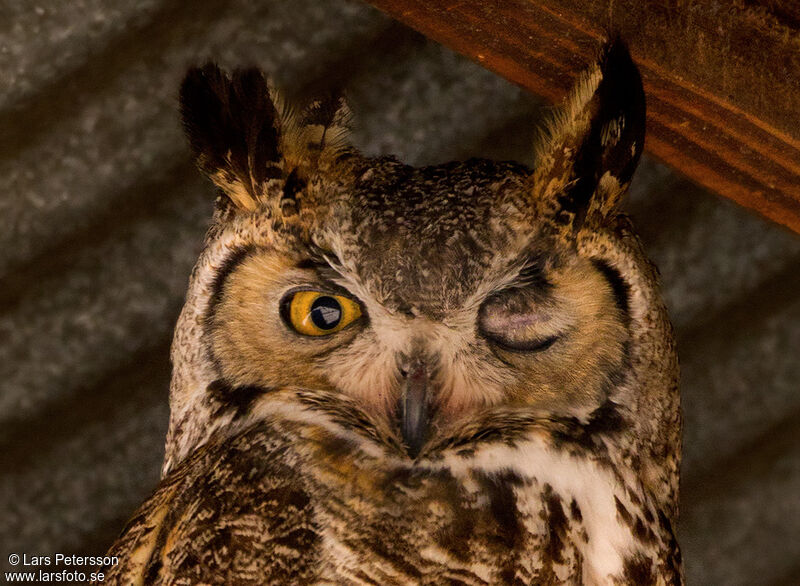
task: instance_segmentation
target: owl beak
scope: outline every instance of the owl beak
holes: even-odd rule
[[[428,395],[429,375],[425,362],[421,360],[414,360],[407,364],[408,368],[401,368],[401,373],[404,379],[399,409],[401,433],[410,458],[416,458],[427,439],[430,419]]]

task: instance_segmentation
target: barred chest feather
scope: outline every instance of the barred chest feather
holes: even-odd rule
[[[633,486],[626,484],[623,476],[581,455],[571,455],[552,449],[543,438],[532,437],[513,446],[494,445],[467,456],[447,453],[440,462],[393,466],[384,471],[366,464],[362,474],[371,476],[367,482],[344,480],[339,499],[326,500],[321,512],[323,548],[336,575],[355,582],[374,583],[439,583],[446,578],[467,584],[611,584],[660,584],[679,583],[677,564],[672,557],[672,534],[665,517],[656,511],[650,499]],[[337,465],[347,470],[353,463]]]
[[[271,584],[553,584],[681,584],[680,555],[669,520],[629,467],[616,461],[612,443],[605,450],[544,421],[513,422],[514,436],[485,434],[474,441],[457,441],[412,460],[396,451],[379,430],[345,410],[325,410],[310,406],[302,392],[290,391],[257,402],[250,414],[218,433],[166,477],[153,497],[140,509],[108,555],[127,555],[127,565],[106,568],[111,583],[128,583],[136,576],[144,576],[146,583],[203,583],[229,579],[238,583]]]
[[[274,422],[268,443],[285,455],[287,444],[292,446],[292,467],[309,498],[310,516],[318,541],[315,565],[324,582],[378,584],[578,584],[680,584],[680,560],[670,524],[632,472],[612,465],[613,458],[602,457],[535,424],[512,440],[484,441],[441,450],[415,461],[389,456],[370,439],[365,439],[328,420],[307,416]]]

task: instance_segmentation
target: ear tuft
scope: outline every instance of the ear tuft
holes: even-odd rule
[[[202,67],[190,69],[181,85],[180,106],[184,125],[196,163],[217,184],[236,207],[251,211],[272,197],[279,209],[296,210],[300,193],[305,188],[307,177],[315,171],[325,169],[355,152],[347,142],[350,113],[340,93],[333,93],[302,108],[294,109],[271,87],[263,73],[255,68],[238,70],[229,76],[212,63]]]
[[[605,217],[614,209],[629,184],[643,150],[645,133],[645,98],[640,75],[624,42],[617,37],[605,44],[595,65],[587,70],[575,86],[560,114],[551,125],[550,131],[539,152],[535,182],[539,197],[560,223],[572,225],[573,230],[579,230],[587,215],[598,212]]]
[[[626,44],[618,37],[607,44],[601,54],[599,61],[602,78],[595,94],[598,109],[593,120],[592,135],[586,140],[599,145],[601,160],[600,169],[618,179],[621,185],[629,184],[638,163],[644,144],[646,120],[646,102],[640,73],[632,59]]]
[[[279,145],[278,114],[270,96],[268,84],[262,72],[254,68],[235,71],[230,78],[215,65],[210,63],[202,67],[190,69],[181,85],[180,102],[183,122],[197,165],[240,207],[250,210],[255,209],[262,185],[267,179],[281,177]]]

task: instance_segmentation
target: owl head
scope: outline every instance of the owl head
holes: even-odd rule
[[[188,72],[180,92],[183,121],[197,164],[219,188],[215,217],[193,275],[173,344],[172,412],[165,467],[167,471],[216,430],[253,416],[254,405],[277,390],[292,388],[333,401],[375,424],[402,458],[422,458],[468,428],[479,434],[523,414],[573,423],[586,429],[616,426],[618,440],[649,482],[674,490],[677,461],[676,361],[671,331],[657,288],[656,274],[619,206],[642,152],[645,133],[645,102],[640,76],[623,43],[614,40],[604,47],[596,63],[586,71],[539,141],[534,170],[517,163],[474,159],[415,169],[391,157],[364,157],[347,142],[348,109],[335,94],[302,106],[285,103],[259,70],[247,69],[228,75],[212,64]]]

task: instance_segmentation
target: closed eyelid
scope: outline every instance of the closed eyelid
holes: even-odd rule
[[[495,293],[484,302],[479,310],[477,327],[481,335],[502,350],[526,352],[543,351],[553,345],[565,332],[563,319],[553,313],[552,297],[550,292],[533,291],[522,288],[512,288]]]
[[[495,315],[486,315],[482,322],[487,329],[494,331],[500,331],[504,329],[517,327],[517,328],[543,324],[548,321],[547,317],[540,313],[534,312],[525,312],[527,313],[514,314],[503,318],[499,318]]]

